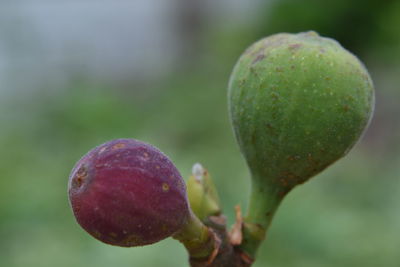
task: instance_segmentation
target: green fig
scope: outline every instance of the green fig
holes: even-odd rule
[[[237,141],[249,167],[252,179],[252,191],[247,215],[244,220],[244,240],[241,248],[252,257],[263,239],[267,228],[277,207],[283,198],[292,188],[306,181],[346,154],[360,138],[371,118],[374,106],[374,93],[373,84],[368,72],[358,58],[344,48],[335,40],[322,37],[313,31],[304,33],[292,34],[284,33],[272,35],[253,44],[242,55],[234,68],[229,84],[229,108],[231,120]]]

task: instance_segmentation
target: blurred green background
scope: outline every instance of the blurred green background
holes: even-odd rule
[[[169,239],[152,246],[128,249],[109,246],[96,241],[82,230],[74,220],[67,200],[67,181],[70,170],[77,160],[92,147],[114,138],[129,137],[152,143],[166,153],[176,164],[184,177],[188,177],[193,163],[200,162],[210,171],[220,192],[224,209],[230,223],[234,220],[233,205],[238,204],[246,207],[249,190],[248,172],[235,142],[228,119],[226,95],[227,82],[234,63],[248,45],[268,34],[312,30],[336,39],[361,58],[369,69],[376,86],[376,106],[374,119],[364,137],[347,156],[309,182],[293,191],[281,205],[254,266],[299,267],[375,266],[396,267],[400,266],[400,96],[400,2],[392,0],[351,1],[287,0],[264,1],[242,0],[197,1],[193,0],[85,1],[5,1],[0,4],[0,267],[107,267],[111,266],[166,267],[188,266],[186,252],[176,241]]]

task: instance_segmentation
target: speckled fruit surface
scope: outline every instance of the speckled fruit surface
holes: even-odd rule
[[[78,223],[90,234],[97,239],[108,244],[126,247],[146,245],[159,241],[170,236],[179,230],[188,221],[189,213],[185,184],[180,174],[172,162],[161,152],[151,145],[132,139],[117,139],[99,146],[90,151],[76,164],[70,176],[68,190],[71,207]]]
[[[333,39],[321,37],[314,31],[296,34],[281,33],[265,38],[255,43],[246,50],[237,63],[231,76],[229,87],[229,106],[232,124],[241,150],[249,166],[254,181],[260,184],[268,183],[282,193],[305,181],[343,156],[350,150],[360,137],[370,120],[374,104],[373,84],[365,67],[353,54],[349,52]]]

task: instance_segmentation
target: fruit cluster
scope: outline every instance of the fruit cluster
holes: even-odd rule
[[[132,139],[117,139],[99,146],[88,152],[74,167],[69,180],[69,197],[71,206],[78,223],[92,236],[105,243],[125,247],[148,245],[172,236],[182,242],[190,254],[191,266],[250,266],[263,239],[274,214],[285,195],[298,185],[306,181],[346,154],[360,138],[372,116],[374,104],[373,84],[366,68],[356,57],[331,39],[321,37],[314,32],[295,34],[277,34],[263,39],[250,46],[239,59],[230,78],[228,95],[231,121],[241,151],[245,158],[251,174],[252,188],[247,215],[243,218],[237,208],[237,222],[228,235],[219,203],[217,192],[209,175],[200,165],[196,165],[188,184],[188,198],[185,184],[178,170],[167,156],[151,145]]]

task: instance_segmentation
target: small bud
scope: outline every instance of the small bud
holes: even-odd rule
[[[192,168],[192,174],[195,178],[196,180],[200,182],[202,180],[205,173],[206,172],[202,165],[199,163],[195,163]]]
[[[217,191],[212,179],[209,173],[200,163],[195,163],[192,168],[192,174],[189,178],[187,184],[188,196],[190,205],[193,211],[198,218],[203,221],[206,221],[209,216],[215,216],[220,214],[221,210],[220,203]]]

